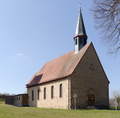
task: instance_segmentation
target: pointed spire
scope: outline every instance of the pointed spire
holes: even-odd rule
[[[77,24],[76,30],[74,38],[75,44],[75,53],[76,55],[79,51],[80,50],[86,45],[87,41],[87,37],[85,29],[83,20],[81,11],[81,7],[79,10],[79,14]]]
[[[82,36],[87,38],[87,37],[85,29],[82,15],[81,10],[81,8],[79,8],[79,14],[77,23],[76,30],[75,34],[74,39],[77,37],[81,37]]]

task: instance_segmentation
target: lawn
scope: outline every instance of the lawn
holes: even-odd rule
[[[120,118],[120,111],[110,110],[69,110],[53,109],[38,108],[32,107],[18,107],[10,105],[7,105],[2,102],[0,102],[0,118]]]

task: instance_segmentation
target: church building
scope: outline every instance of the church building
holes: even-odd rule
[[[109,106],[109,81],[102,66],[98,56],[96,52],[92,42],[88,43],[87,42],[87,36],[84,24],[81,9],[80,7],[79,12],[77,24],[74,40],[75,49],[63,55],[44,64],[40,71],[35,74],[27,84],[28,103],[30,107],[51,108],[70,109],[74,109],[75,106],[74,101],[74,97],[76,97],[76,108],[79,109],[84,109],[88,106],[94,106],[98,108],[108,108]]]

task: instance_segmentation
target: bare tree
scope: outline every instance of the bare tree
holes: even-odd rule
[[[95,22],[95,27],[96,29],[100,29],[101,31],[101,33],[100,33],[102,36],[103,43],[107,44],[109,47],[109,48],[108,52],[113,54],[117,53],[120,48],[120,0],[93,0],[93,6],[91,10],[93,14]]]
[[[112,91],[112,95],[115,101],[116,99],[117,101],[118,106],[120,106],[120,91],[114,90],[116,91]]]

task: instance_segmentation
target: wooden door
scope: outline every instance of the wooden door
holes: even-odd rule
[[[22,105],[27,105],[27,98],[28,97],[24,96],[22,98]]]
[[[91,106],[95,106],[95,95],[89,94],[88,97],[88,105]]]

